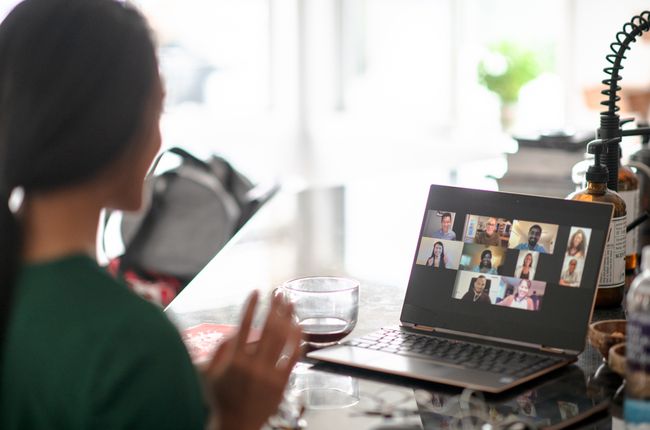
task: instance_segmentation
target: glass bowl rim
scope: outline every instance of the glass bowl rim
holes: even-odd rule
[[[360,282],[354,278],[339,276],[305,276],[303,277],[293,278],[282,283],[279,288],[282,289],[287,289],[292,291],[317,294],[333,293],[354,290],[359,290]],[[331,280],[344,281],[353,285],[341,288],[323,291],[317,291],[294,287],[290,285],[299,281],[310,280],[308,279],[327,280]]]

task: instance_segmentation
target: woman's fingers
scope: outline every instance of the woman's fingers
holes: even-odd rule
[[[232,349],[235,356],[247,356],[255,362],[267,367],[278,367],[282,374],[288,374],[299,357],[301,352],[300,348],[302,332],[299,326],[294,322],[293,311],[293,306],[285,301],[281,295],[272,296],[271,304],[260,339],[255,348],[254,355],[247,346],[247,340],[252,324],[255,308],[259,298],[259,294],[255,292],[250,296],[245,308],[239,332],[232,341]],[[229,349],[224,347],[224,351],[220,351],[219,357],[215,357],[212,362],[211,367],[223,359]]]
[[[286,342],[291,330],[293,317],[292,306],[285,301],[280,295],[273,297],[271,307],[269,311],[261,339],[259,344],[258,353],[260,359],[273,363],[277,362],[278,357],[285,347]]]
[[[250,294],[248,299],[237,336],[237,346],[236,344],[238,350],[243,350],[246,346],[247,341],[252,323],[256,306],[259,298],[259,294],[256,290]]]
[[[295,364],[301,356],[302,350],[301,345],[302,331],[297,324],[292,324],[289,330],[287,338],[286,347],[284,351],[287,354],[283,361],[278,363],[279,368],[283,372],[283,376],[287,379]]]

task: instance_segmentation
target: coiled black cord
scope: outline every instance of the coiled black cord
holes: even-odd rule
[[[606,59],[611,65],[602,70],[610,77],[601,82],[608,87],[600,93],[608,97],[600,103],[608,109],[600,113],[600,127],[598,131],[598,137],[609,142],[604,160],[609,172],[608,189],[617,190],[618,185],[619,143],[621,139],[621,131],[619,117],[617,113],[620,109],[617,104],[621,97],[616,93],[622,88],[617,84],[622,78],[619,73],[623,68],[622,60],[626,58],[625,53],[630,48],[630,44],[636,41],[636,38],[646,31],[650,30],[650,11],[645,11],[633,17],[616,35],[616,41],[609,45],[612,53],[607,55]]]

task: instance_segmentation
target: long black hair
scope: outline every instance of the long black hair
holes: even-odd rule
[[[586,240],[586,235],[582,229],[577,229],[571,236],[569,241],[569,245],[567,249],[567,253],[571,256],[578,254],[584,255],[585,250],[586,246],[585,244]],[[574,240],[577,235],[582,235],[582,240],[578,247],[574,249]]]
[[[145,20],[134,8],[114,0],[26,0],[14,8],[0,26],[0,200],[0,350],[1,359],[16,278],[21,262],[22,236],[19,218],[9,210],[7,203],[12,190],[21,187],[27,197],[34,192],[45,192],[80,183],[92,178],[122,154],[140,127],[157,78],[157,63],[153,41]]]
[[[444,244],[440,241],[436,241],[433,246],[432,251],[432,253],[428,260],[432,261],[431,262],[431,266],[433,267],[435,262],[435,249],[436,245],[440,245],[441,249],[441,253],[439,263],[439,268],[445,268],[445,261]]]

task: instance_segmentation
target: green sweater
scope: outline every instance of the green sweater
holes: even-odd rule
[[[136,296],[123,284],[116,281],[87,256],[74,255],[58,260],[24,267],[15,287],[15,298],[9,325],[0,383],[0,430],[53,429],[203,429],[207,416],[197,375],[177,331],[160,310]]]

